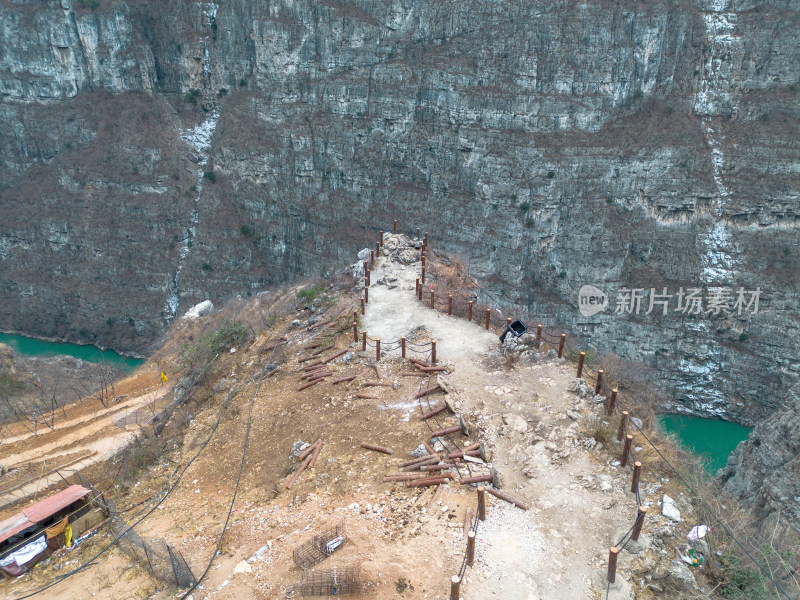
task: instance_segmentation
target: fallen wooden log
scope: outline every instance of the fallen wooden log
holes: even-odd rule
[[[446,367],[442,366],[423,367],[419,366],[417,368],[421,371],[428,373],[429,372],[442,372],[446,370]]]
[[[314,370],[314,369],[318,368],[323,365],[322,361],[320,359],[316,361],[303,366],[303,370],[306,371]]]
[[[442,406],[434,409],[422,415],[421,420],[426,420],[449,409],[448,408],[450,407],[446,404]]]
[[[461,480],[461,484],[469,484],[487,482],[492,482],[494,477],[490,474],[486,475],[481,475],[463,478]]]
[[[266,375],[267,378],[271,377],[280,371],[282,369],[279,367],[275,369],[274,369]]]
[[[433,456],[427,455],[429,456],[424,456],[404,461],[399,464],[400,467],[404,467],[416,464],[422,463],[426,463],[435,457],[438,461],[438,455],[434,454]]]
[[[460,449],[459,451],[451,453],[447,456],[450,458],[454,458],[461,452],[476,450],[480,449],[480,441],[469,445]]]
[[[414,398],[420,398],[432,393],[438,390],[442,389],[439,384],[434,385],[434,386],[421,391],[414,396]]]
[[[375,382],[365,382],[363,385],[366,387],[392,387],[392,384],[387,383]]]
[[[357,398],[362,399],[375,400],[379,400],[380,398],[376,396],[372,396],[367,394],[359,393],[355,395]]]
[[[409,471],[418,470],[424,465],[438,463],[438,457],[431,457],[424,461],[401,467],[400,470],[404,472]]]
[[[469,450],[467,451],[457,451],[449,454],[447,458],[463,458],[464,456],[471,457],[476,457],[474,458],[480,457],[480,450]]]
[[[427,442],[423,441],[422,444],[431,456],[432,455],[436,455],[435,451]]]
[[[323,326],[329,324],[334,321],[332,320],[334,319],[329,319],[329,320],[318,322],[310,326],[308,329],[310,331]]]
[[[312,356],[305,357],[298,360],[298,364],[302,364],[303,363],[311,360],[315,360],[317,357],[314,355],[310,355]]]
[[[328,350],[335,348],[335,344],[328,344],[330,345],[320,348],[311,354],[313,355],[311,356],[318,356],[327,351]]]
[[[313,453],[311,462],[309,466],[311,468],[313,468],[316,462],[320,452],[323,445],[323,444],[322,440],[319,440],[319,441],[316,448]]]
[[[419,478],[419,474],[415,473],[403,473],[399,474],[393,474],[387,475],[383,477],[383,482],[407,481],[411,481]]]
[[[309,350],[314,349],[319,347],[324,343],[322,342],[318,342],[316,343],[304,346],[300,349],[305,350]]]
[[[393,450],[385,447],[379,446],[364,442],[360,444],[361,447],[366,449],[375,451],[390,455],[393,455]]]
[[[349,351],[346,349],[344,349],[333,355],[324,360],[323,359],[323,363],[328,363],[341,356],[347,353]]]
[[[327,376],[324,376],[317,379],[315,379],[310,382],[303,385],[299,387],[296,391],[301,391],[314,385],[324,380]]]
[[[312,380],[324,376],[330,376],[335,374],[335,371],[325,370],[314,371],[307,374],[301,376],[301,379]]]
[[[301,452],[298,457],[298,460],[303,460],[307,456],[313,452],[317,446],[321,443],[321,439],[319,439],[310,445]]]
[[[486,491],[498,498],[499,498],[516,506],[521,509],[526,511],[530,509],[530,504],[517,499],[495,488],[488,487]]]
[[[424,465],[417,467],[421,471],[436,471],[452,469],[454,465],[450,464],[437,464],[433,465]]]
[[[365,369],[360,372],[360,373],[356,375],[349,385],[350,386],[352,386],[355,381],[367,373],[368,373],[369,369]]]
[[[423,478],[410,481],[405,484],[409,487],[427,487],[433,485],[438,485],[447,482],[449,478],[445,477],[434,477],[432,478]]]
[[[413,358],[408,359],[414,364],[420,366],[428,367],[431,366],[429,363]]]
[[[382,373],[379,366],[376,364],[373,365],[373,366],[376,372],[378,379],[381,380],[383,379],[382,374]]]
[[[313,455],[309,454],[294,474],[286,485],[287,490],[291,487],[299,476],[303,471],[310,463],[312,459]]]
[[[330,382],[334,385],[340,383],[355,380],[356,376],[349,376],[337,379],[336,379]]]

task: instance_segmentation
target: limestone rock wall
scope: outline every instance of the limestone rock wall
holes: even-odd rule
[[[798,100],[799,18],[796,4],[787,1],[519,2],[384,0],[169,2],[137,0],[1,0],[0,5],[0,265],[0,328],[112,345],[122,351],[143,352],[182,310],[201,300],[255,292],[268,284],[324,271],[351,257],[396,217],[404,228],[427,227],[434,244],[470,260],[476,275],[502,303],[524,305],[547,322],[560,321],[596,347],[654,366],[677,398],[673,408],[752,422],[776,409],[798,372]],[[613,314],[618,289],[701,288],[721,287],[764,290],[758,315]],[[577,291],[587,283],[608,292],[612,306],[588,319],[577,311]]]

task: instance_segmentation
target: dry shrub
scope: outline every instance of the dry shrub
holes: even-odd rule
[[[616,430],[611,419],[605,419],[600,415],[594,412],[587,412],[584,416],[581,425],[582,432],[587,437],[593,438],[598,442],[602,443],[605,447],[609,447],[616,439]]]

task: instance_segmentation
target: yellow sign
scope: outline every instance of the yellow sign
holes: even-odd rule
[[[168,379],[164,372],[162,370],[161,375],[161,379],[162,383],[164,383],[168,381]]]

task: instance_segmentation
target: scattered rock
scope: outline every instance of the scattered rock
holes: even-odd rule
[[[410,455],[411,456],[415,458],[419,458],[427,455],[428,454],[427,450],[423,444],[421,444],[411,452]]]
[[[309,443],[299,440],[293,443],[293,455],[296,459],[309,445]]]
[[[233,570],[233,574],[252,573],[252,567],[248,562],[243,560],[236,565]]]
[[[183,319],[195,319],[199,317],[209,313],[213,308],[213,304],[210,300],[206,300],[197,304],[191,308],[183,315]]]
[[[678,589],[685,590],[689,590],[696,587],[696,581],[693,573],[685,563],[678,561],[672,561],[668,569],[668,579],[672,585]]]
[[[675,502],[672,498],[665,494],[664,495],[662,501],[662,515],[675,522],[680,523],[682,519],[681,518],[681,514]]]
[[[508,413],[502,416],[505,426],[500,434],[507,436],[515,434],[521,435],[528,432],[528,425],[524,418],[519,415],[511,413]]]

